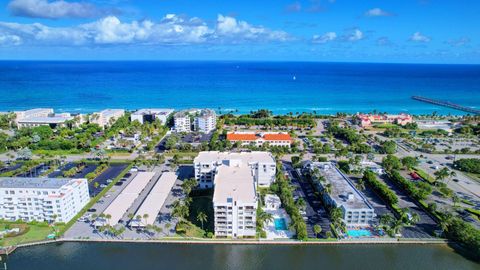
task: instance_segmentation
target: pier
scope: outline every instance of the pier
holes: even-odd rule
[[[412,96],[412,99],[423,102],[446,107],[466,112],[475,114],[480,115],[480,110],[469,107],[464,106],[453,103],[446,101],[436,100],[420,96]]]

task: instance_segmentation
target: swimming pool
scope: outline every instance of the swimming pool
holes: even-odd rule
[[[347,235],[350,237],[356,238],[363,237],[371,237],[372,235],[371,231],[364,229],[352,229],[347,231]]]
[[[274,223],[276,231],[277,230],[288,230],[286,222],[284,218],[276,218],[275,220],[274,218]]]

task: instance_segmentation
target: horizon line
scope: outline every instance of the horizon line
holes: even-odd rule
[[[101,60],[95,59],[0,59],[0,62],[212,62],[225,63],[232,62],[255,63],[313,63],[336,64],[381,64],[404,65],[457,65],[480,66],[480,63],[444,63],[426,62],[422,63],[412,62],[380,62],[358,61],[326,61],[304,60],[245,60],[233,59],[227,60],[215,59],[207,60],[193,59],[189,60],[183,59],[176,60],[168,59],[105,59]]]

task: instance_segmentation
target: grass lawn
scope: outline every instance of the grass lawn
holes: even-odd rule
[[[424,171],[418,168],[414,168],[414,171],[422,178],[426,181],[430,183],[430,184],[434,184],[435,182],[435,178],[434,178]]]
[[[192,159],[198,156],[198,152],[168,152],[164,154],[167,157],[173,157],[175,155],[179,156],[181,158],[190,158]]]
[[[52,157],[57,156],[75,155],[80,154],[84,154],[88,152],[76,149],[72,149],[74,150],[33,150],[32,153],[36,155],[43,155]]]
[[[192,196],[192,202],[190,206],[190,214],[188,220],[192,223],[200,228],[202,226],[201,222],[197,221],[197,216],[199,212],[204,212],[207,216],[207,221],[203,224],[205,232],[214,232],[214,215],[213,210],[212,195],[199,195],[197,196]]]
[[[466,172],[462,172],[465,174],[470,178],[478,182],[480,182],[480,174],[470,173]]]
[[[43,225],[37,225],[19,224],[9,223],[11,229],[12,228],[24,226],[27,226],[29,229],[27,233],[18,236],[12,237],[8,237],[4,239],[0,240],[0,246],[11,246],[26,243],[34,242],[44,240],[46,239],[47,235],[51,234],[53,231],[52,227]],[[0,227],[3,231],[5,228],[5,223],[1,223]],[[57,230],[61,229],[65,225],[56,226]]]

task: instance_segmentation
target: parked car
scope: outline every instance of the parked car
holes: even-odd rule
[[[86,211],[88,212],[94,212],[98,211],[94,208],[91,208]]]

